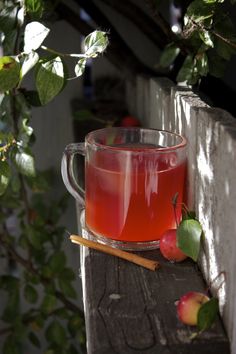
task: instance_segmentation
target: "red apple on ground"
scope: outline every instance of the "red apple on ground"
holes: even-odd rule
[[[177,312],[179,320],[185,324],[193,326],[198,324],[197,323],[198,311],[203,304],[210,300],[209,297],[202,293],[191,291],[182,296],[178,302],[177,307]]]
[[[188,257],[176,246],[177,241],[176,236],[176,229],[168,229],[162,236],[160,240],[160,251],[164,258],[174,262],[180,262],[186,259]]]

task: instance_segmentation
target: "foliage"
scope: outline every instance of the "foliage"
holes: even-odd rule
[[[236,33],[234,25],[227,10],[225,9],[225,5],[230,6],[229,1],[219,0],[194,0],[189,5],[184,15],[184,21],[182,31],[178,34],[172,36],[172,42],[168,44],[162,53],[159,64],[163,67],[168,67],[174,64],[179,54],[184,58],[182,65],[179,70],[176,79],[179,82],[186,82],[191,85],[198,83],[200,79],[208,74],[218,77],[222,77],[227,63],[236,52]],[[234,6],[234,1],[231,1],[231,6]]]
[[[57,200],[49,201],[47,192],[50,188],[50,172],[37,170],[32,151],[32,145],[35,139],[34,133],[30,123],[32,105],[45,105],[63,90],[69,80],[66,59],[73,60],[75,65],[75,77],[82,75],[88,58],[94,58],[105,50],[108,43],[106,32],[95,31],[85,38],[85,50],[83,54],[67,54],[59,53],[42,45],[51,30],[39,21],[44,11],[45,2],[41,0],[26,0],[21,2],[11,1],[2,1],[0,5],[0,29],[4,54],[0,59],[0,128],[0,196],[1,222],[0,233],[1,255],[8,265],[16,267],[16,271],[12,272],[12,267],[7,267],[7,273],[1,272],[0,281],[0,290],[7,292],[6,304],[1,315],[2,324],[6,323],[0,330],[0,335],[4,335],[3,354],[23,353],[28,341],[42,352],[40,337],[44,335],[48,344],[47,353],[81,353],[84,346],[85,337],[83,318],[83,313],[73,301],[77,296],[73,286],[74,273],[68,266],[62,247],[64,228],[58,224],[66,206],[66,200],[64,195]],[[34,70],[36,90],[29,92],[23,86],[23,81],[28,72]],[[18,228],[16,232],[9,226],[9,221],[13,217]],[[22,311],[22,300],[29,305]]]

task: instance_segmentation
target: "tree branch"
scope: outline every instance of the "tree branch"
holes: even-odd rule
[[[153,14],[153,17],[156,19],[159,26],[168,39],[169,42],[173,41],[176,42],[177,38],[176,36],[172,31],[169,24],[164,18],[158,10],[157,7],[156,1],[154,0],[145,0],[146,3],[151,10]]]

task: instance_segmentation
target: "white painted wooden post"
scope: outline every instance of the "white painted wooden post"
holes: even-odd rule
[[[145,127],[170,130],[185,135],[188,141],[188,156],[187,201],[189,208],[194,209],[203,227],[205,235],[199,264],[208,283],[211,284],[212,292],[219,297],[221,314],[231,342],[231,350],[232,354],[236,353],[236,326],[235,322],[236,312],[236,279],[235,275],[236,269],[236,145],[236,121],[230,114],[223,110],[210,107],[188,88],[176,86],[170,80],[161,78],[150,79],[139,77],[133,95],[136,99],[136,115],[140,117]],[[132,107],[132,102],[128,103]]]

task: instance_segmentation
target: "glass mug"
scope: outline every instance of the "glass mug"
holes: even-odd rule
[[[68,190],[77,200],[82,208],[85,208],[85,228],[87,236],[101,242],[119,248],[129,250],[144,250],[157,248],[162,234],[168,229],[175,228],[181,217],[181,204],[183,196],[186,167],[186,139],[178,134],[162,130],[139,128],[126,128],[113,127],[92,131],[86,136],[85,143],[77,143],[68,145],[64,152],[62,160],[62,175],[64,183]],[[75,174],[74,167],[74,157],[76,153],[85,156],[85,192],[77,181],[79,174]],[[176,212],[173,207],[173,198],[178,194]]]

